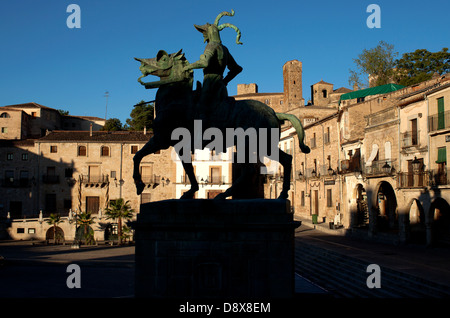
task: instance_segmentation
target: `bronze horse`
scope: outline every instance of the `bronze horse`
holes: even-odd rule
[[[181,50],[170,55],[164,51],[159,51],[155,58],[147,59],[135,59],[141,62],[140,69],[143,75],[137,80],[148,89],[158,88],[155,100],[155,116],[153,130],[154,134],[141,150],[136,153],[133,159],[134,163],[133,177],[136,185],[138,195],[143,192],[144,187],[139,170],[141,160],[146,156],[162,149],[166,149],[177,144],[179,140],[171,140],[172,132],[178,128],[186,128],[190,133],[192,146],[190,151],[194,154],[195,148],[202,149],[210,142],[203,141],[199,144],[194,142],[194,111],[201,87],[197,82],[197,90],[193,92],[193,71],[184,71],[189,64]],[[253,127],[258,133],[262,127],[270,133],[274,127],[279,141],[280,127],[284,120],[290,121],[296,130],[301,151],[308,154],[311,150],[303,143],[304,133],[300,120],[294,115],[278,113],[265,104],[254,100],[248,100],[236,101],[231,97],[217,105],[212,105],[210,110],[211,116],[208,121],[209,127],[215,127],[221,131],[224,137],[226,128],[241,128],[245,130]],[[277,144],[278,152],[267,156],[271,159],[275,159],[284,167],[284,175],[282,191],[279,196],[280,199],[287,199],[290,183],[292,156],[279,149]],[[182,159],[188,157],[177,151],[182,161],[183,167],[190,181],[191,187],[188,191],[184,193],[181,199],[193,198],[195,193],[199,188],[191,161]],[[244,172],[226,191],[218,195],[215,199],[224,199],[235,194],[244,179],[249,177],[254,169],[248,160],[250,158],[246,157]],[[148,75],[154,75],[160,77],[158,81],[144,83],[141,79]],[[223,150],[238,143],[234,137],[232,141],[226,140]]]

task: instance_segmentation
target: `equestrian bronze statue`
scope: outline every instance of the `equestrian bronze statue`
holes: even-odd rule
[[[237,147],[240,138],[224,138],[221,147],[215,147],[216,153],[223,151],[230,147],[236,146],[237,156],[244,150],[243,172],[226,191],[218,195],[214,199],[224,199],[237,193],[243,183],[255,170],[249,147],[259,153],[262,144],[267,149],[273,149],[269,143],[274,140],[279,140],[281,126],[285,120],[291,122],[297,133],[301,151],[308,154],[311,150],[304,143],[304,131],[300,120],[294,115],[275,112],[272,108],[263,103],[253,100],[244,100],[238,101],[228,96],[227,83],[243,70],[236,62],[228,50],[220,40],[219,31],[227,27],[234,29],[237,33],[236,43],[240,44],[241,31],[230,23],[218,24],[221,16],[233,16],[235,11],[220,13],[213,24],[195,25],[196,29],[202,33],[207,44],[204,52],[198,61],[190,64],[181,50],[170,55],[161,49],[153,59],[135,59],[141,62],[140,70],[143,75],[137,80],[147,89],[158,89],[155,98],[155,117],[153,125],[153,135],[143,148],[134,155],[134,178],[138,196],[145,187],[139,171],[141,161],[145,156],[170,147],[174,147],[182,163],[191,185],[190,189],[182,195],[181,199],[193,198],[199,186],[195,176],[190,154],[183,153],[187,148],[177,148],[180,139],[173,138],[173,131],[189,131],[190,152],[194,153],[196,149],[202,149],[211,144],[211,140],[201,138],[208,129],[224,136],[231,130],[250,131],[256,132],[256,140],[245,139],[245,147]],[[278,198],[287,200],[290,183],[292,156],[279,149],[276,143],[276,150],[266,154],[269,159],[278,161],[284,168],[283,188]],[[204,77],[202,84],[198,83],[193,91],[193,69],[203,69]],[[149,75],[157,76],[160,80],[144,83],[141,79]],[[200,121],[202,132],[195,131]],[[226,69],[230,70],[224,78],[223,75]]]

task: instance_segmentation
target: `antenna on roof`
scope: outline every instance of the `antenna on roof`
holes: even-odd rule
[[[109,93],[110,92],[106,91],[104,97],[106,97],[106,101],[105,116],[105,122],[107,119],[107,109],[108,101]]]

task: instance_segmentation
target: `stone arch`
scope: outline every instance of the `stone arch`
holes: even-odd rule
[[[56,243],[59,244],[63,243],[65,240],[64,236],[64,232],[60,227],[56,226],[56,230],[56,231],[55,230],[55,228],[52,226],[48,228],[46,232],[46,240],[50,242],[51,243],[55,242],[55,232],[56,232],[56,239]]]
[[[424,209],[421,203],[417,198],[414,198],[409,201],[407,205],[408,209],[408,219],[409,229],[410,241],[414,243],[426,243],[426,232],[425,213]]]
[[[398,230],[398,209],[397,200],[394,189],[390,182],[386,181],[380,181],[377,185],[375,189],[374,194],[372,197],[372,212],[376,220],[376,230],[381,231],[390,232]]]
[[[369,214],[367,196],[366,191],[364,187],[360,182],[355,187],[353,191],[353,200],[356,205],[355,207],[354,226],[359,227],[366,227],[369,222]]]
[[[431,229],[432,233],[432,242],[439,244],[450,244],[450,206],[446,200],[442,198],[438,197],[431,203],[429,212],[430,220],[432,221],[432,225]]]

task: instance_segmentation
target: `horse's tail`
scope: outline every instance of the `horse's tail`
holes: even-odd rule
[[[284,120],[288,120],[292,124],[295,129],[297,133],[300,148],[303,153],[308,153],[310,152],[310,148],[305,144],[304,143],[304,139],[305,135],[303,127],[300,120],[294,115],[290,114],[280,113],[276,113],[276,116],[280,122],[281,124]]]

